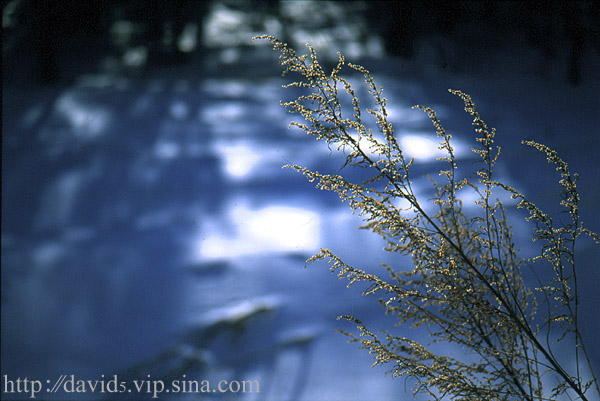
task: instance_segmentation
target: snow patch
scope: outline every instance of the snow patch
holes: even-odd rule
[[[228,235],[218,232],[217,224],[207,236],[205,232],[200,233],[199,238],[193,241],[192,251],[196,260],[217,259],[224,259],[255,254],[278,252],[314,251],[318,246],[320,239],[320,218],[318,213],[306,209],[276,205],[258,209],[252,209],[244,204],[234,204],[226,213],[225,221],[229,220],[234,226],[232,232]]]
[[[87,104],[72,93],[67,93],[58,100],[56,107],[57,114],[63,118],[69,125],[72,130],[73,135],[78,139],[87,140],[95,139],[103,134],[111,120],[111,116],[108,110],[103,107]]]
[[[214,309],[204,315],[200,321],[205,322],[208,326],[224,322],[232,324],[245,321],[258,314],[264,312],[275,311],[280,305],[280,301],[275,297],[270,297],[266,296],[242,301],[242,302],[220,308]]]
[[[400,146],[408,157],[413,157],[415,161],[426,162],[430,162],[442,157],[448,157],[447,151],[439,148],[441,138],[436,137],[429,135],[425,135],[418,133],[412,133],[408,134],[401,134],[399,140]],[[469,154],[467,145],[458,140],[453,138],[451,143],[454,150],[455,157],[460,158],[464,157]]]

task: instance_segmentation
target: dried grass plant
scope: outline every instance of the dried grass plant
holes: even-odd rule
[[[395,316],[398,325],[427,328],[431,342],[425,344],[408,337],[395,335],[396,328],[376,334],[353,316],[340,316],[357,325],[357,334],[340,331],[372,354],[376,365],[390,365],[393,376],[405,376],[413,379],[415,393],[424,393],[436,400],[516,400],[599,399],[600,390],[580,329],[578,309],[579,302],[575,245],[580,236],[590,235],[597,246],[600,237],[583,227],[578,212],[577,175],[570,172],[566,163],[550,148],[530,140],[522,143],[543,153],[560,174],[561,206],[569,222],[563,223],[544,212],[517,190],[496,180],[494,171],[501,150],[494,145],[495,131],[484,122],[470,96],[460,91],[449,90],[463,101],[465,110],[473,119],[478,147],[473,149],[479,162],[472,176],[460,177],[452,138],[430,107],[414,106],[428,114],[439,139],[439,149],[445,151],[438,182],[432,180],[436,196],[425,201],[416,195],[411,175],[413,160],[406,157],[389,120],[385,97],[368,70],[359,65],[347,64],[341,53],[337,64],[329,74],[324,71],[313,48],[308,44],[308,54],[300,55],[275,37],[265,35],[254,38],[269,40],[280,54],[280,61],[286,72],[295,73],[300,79],[284,86],[302,88],[306,92],[295,100],[281,103],[305,121],[291,123],[306,133],[346,153],[344,168],[350,165],[366,167],[372,173],[369,179],[355,184],[339,174],[325,174],[296,165],[288,166],[301,172],[320,189],[333,191],[364,218],[365,227],[385,239],[385,251],[406,255],[411,266],[383,266],[382,274],[374,274],[348,264],[328,249],[323,249],[308,261],[326,260],[339,277],[347,279],[350,285],[360,282],[369,284],[363,294],[378,294],[385,313]],[[534,226],[534,240],[542,245],[540,256],[526,260],[519,255],[503,203],[496,197],[497,191],[507,191]],[[345,67],[362,74],[375,107],[363,109],[351,83],[340,75]],[[477,212],[467,214],[460,196],[462,189],[469,187],[477,194]],[[463,357],[452,357],[434,352],[435,343],[458,344],[465,352]],[[568,347],[575,362],[558,358],[557,346]],[[534,280],[524,280],[524,268],[530,273]]]

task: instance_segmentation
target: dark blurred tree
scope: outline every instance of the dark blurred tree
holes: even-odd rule
[[[102,24],[106,9],[114,5],[109,1],[88,1],[84,2],[72,1],[29,1],[24,3],[26,15],[31,19],[28,26],[31,30],[31,34],[36,56],[36,79],[43,84],[54,84],[61,78],[61,64],[68,65],[74,61],[68,59],[62,60],[62,57],[89,57],[90,44],[97,40],[101,40],[105,31]]]
[[[49,85],[71,80],[79,74],[93,72],[100,68],[103,58],[116,51],[110,29],[117,20],[125,20],[137,24],[136,40],[147,48],[149,62],[160,64],[179,64],[186,61],[188,54],[177,47],[177,40],[188,22],[194,22],[198,27],[197,32],[202,33],[202,23],[212,1],[193,1],[185,0],[176,2],[153,0],[91,0],[87,1],[65,0],[15,0],[3,2],[3,66],[8,67],[2,74],[12,82],[30,79],[42,85]]]
[[[510,51],[515,42],[507,38],[521,38],[535,49],[542,52],[542,56],[548,61],[562,55],[568,62],[565,78],[572,84],[578,85],[582,81],[581,70],[582,57],[587,48],[600,54],[600,23],[600,4],[596,2],[428,2],[405,1],[400,2],[368,1],[367,20],[373,31],[379,32],[383,39],[387,53],[409,59],[414,56],[419,42],[431,40],[435,36],[441,36],[472,52],[477,52],[483,57],[491,51],[498,50]],[[461,57],[450,57],[451,62],[461,63]],[[461,70],[462,65],[454,65],[454,69]]]

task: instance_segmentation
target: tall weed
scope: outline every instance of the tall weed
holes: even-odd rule
[[[395,335],[396,329],[376,334],[354,316],[340,316],[357,326],[357,334],[339,330],[373,355],[375,365],[389,365],[392,376],[405,376],[414,379],[414,392],[427,394],[434,399],[471,400],[554,400],[563,398],[584,400],[600,396],[600,390],[580,329],[578,284],[574,245],[582,235],[590,236],[599,245],[600,236],[584,228],[579,218],[577,178],[554,150],[529,140],[522,143],[542,153],[560,174],[562,220],[545,213],[516,189],[496,180],[495,169],[501,149],[494,145],[496,131],[484,122],[470,96],[458,90],[449,90],[463,101],[466,112],[472,117],[478,146],[472,150],[479,161],[472,175],[460,175],[451,134],[446,131],[432,108],[417,105],[431,120],[445,156],[438,158],[443,164],[438,180],[431,180],[435,194],[432,199],[420,199],[413,187],[411,168],[414,160],[406,157],[388,118],[387,101],[368,70],[361,66],[347,63],[342,55],[330,73],[326,73],[312,47],[308,45],[308,54],[300,55],[273,36],[259,36],[254,39],[268,39],[279,53],[284,73],[295,73],[299,79],[284,86],[304,88],[305,94],[282,105],[304,119],[291,125],[347,154],[344,166],[362,166],[371,172],[369,179],[356,184],[340,174],[326,174],[296,165],[287,166],[303,174],[320,189],[333,191],[365,220],[365,227],[385,240],[385,251],[405,255],[411,262],[411,266],[383,264],[383,274],[374,274],[348,264],[328,249],[323,249],[307,261],[325,260],[337,275],[353,283],[368,283],[364,295],[378,294],[384,311],[397,319],[397,325],[428,329],[430,342],[424,344],[410,337]],[[503,202],[498,199],[498,191],[506,191],[534,226],[534,240],[542,245],[540,255],[528,260],[520,256]],[[346,68],[362,74],[374,107],[364,108],[349,81],[340,74]],[[465,351],[464,357],[443,355],[433,350],[435,343],[460,345]],[[476,212],[467,211],[460,195],[467,187],[476,193]],[[557,357],[556,347],[566,345],[571,351],[575,364]],[[524,280],[524,270],[535,280]]]

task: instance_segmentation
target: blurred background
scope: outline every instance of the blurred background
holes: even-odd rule
[[[432,107],[455,138],[459,162],[471,165],[474,133],[460,100],[446,92],[449,87],[470,93],[488,125],[496,127],[503,154],[497,177],[551,210],[558,210],[556,174],[541,155],[520,145],[520,139],[534,139],[556,149],[580,177],[582,219],[592,231],[599,232],[600,132],[600,6],[593,2],[530,2],[226,1],[50,1],[14,0],[2,2],[2,375],[55,381],[63,373],[85,379],[104,377],[175,379],[183,377],[212,380],[260,380],[260,394],[160,395],[160,399],[321,400],[389,400],[410,397],[410,383],[384,376],[385,369],[371,367],[371,358],[333,330],[352,327],[334,318],[350,313],[377,328],[392,327],[373,298],[361,297],[359,287],[349,289],[320,263],[304,268],[305,260],[324,246],[354,265],[374,269],[383,261],[400,262],[382,251],[383,241],[357,228],[362,221],[332,194],[317,190],[301,176],[280,166],[292,163],[325,172],[336,172],[345,159],[288,125],[295,118],[278,104],[299,94],[280,87],[286,81],[270,44],[250,40],[253,35],[271,33],[303,53],[305,42],[312,42],[326,67],[337,61],[336,51],[371,70],[388,99],[390,119],[406,152],[416,158],[413,174],[416,190],[428,196],[425,174],[438,172],[436,134],[425,114],[409,107],[418,103]],[[582,328],[597,367],[600,360],[600,325],[595,317],[600,301],[593,288],[600,279],[597,251],[584,239],[577,258],[581,264]],[[536,254],[529,240],[530,229],[516,213],[513,220],[524,255]],[[100,399],[100,394],[58,394],[45,399]],[[368,95],[358,76],[349,74],[360,98]],[[24,398],[17,394],[2,394],[5,399]]]

